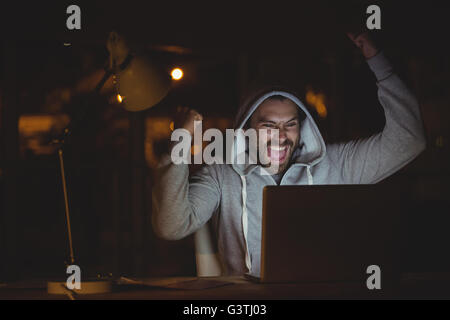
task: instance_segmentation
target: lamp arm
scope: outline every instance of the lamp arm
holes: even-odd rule
[[[57,144],[61,146],[65,143],[65,141],[75,128],[77,128],[81,122],[83,120],[89,106],[87,102],[85,102],[83,108],[82,106],[80,113],[76,117],[63,131],[59,136],[51,140],[51,144]],[[105,83],[110,78],[113,73],[112,69],[105,69],[105,72],[102,78],[98,83],[94,89],[93,94],[99,94]]]

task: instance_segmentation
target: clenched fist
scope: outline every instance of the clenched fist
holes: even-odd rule
[[[367,33],[367,31],[357,35],[355,33],[349,32],[347,33],[348,37],[355,43],[355,45],[361,49],[362,53],[366,59],[368,59],[376,55],[379,51],[374,42],[371,38],[368,31]]]
[[[177,107],[177,111],[175,115],[174,124],[174,129],[182,128],[185,129],[193,136],[194,132],[194,121],[202,121],[203,119],[202,115],[195,110],[194,109],[190,109],[186,107]]]

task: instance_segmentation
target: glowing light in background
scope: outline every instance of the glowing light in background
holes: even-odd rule
[[[18,127],[20,139],[20,152],[22,156],[29,152],[34,155],[47,155],[54,154],[55,150],[55,145],[49,144],[48,141],[48,137],[56,132],[62,132],[63,128],[67,126],[70,122],[70,116],[63,114],[54,115],[48,114],[24,114],[19,117]]]
[[[122,103],[123,99],[123,97],[119,94],[117,94],[117,101],[120,103]]]
[[[194,155],[195,155],[201,152],[202,150],[202,146],[200,145],[195,145],[195,144],[191,146],[191,154]]]
[[[171,72],[172,79],[176,80],[180,80],[183,76],[184,75],[183,71],[179,68],[174,68]]]
[[[322,93],[317,93],[313,91],[310,87],[307,88],[306,97],[306,101],[307,103],[315,108],[318,114],[321,118],[325,118],[327,115],[327,109],[325,103],[325,95]]]

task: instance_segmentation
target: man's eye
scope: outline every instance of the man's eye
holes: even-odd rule
[[[270,128],[274,128],[274,125],[272,124],[262,124],[263,127]]]
[[[289,123],[285,126],[289,127],[293,127],[297,125],[297,123],[295,122],[293,123]]]

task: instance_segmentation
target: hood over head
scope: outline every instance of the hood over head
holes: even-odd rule
[[[296,104],[306,116],[300,125],[300,137],[298,146],[292,155],[292,163],[302,164],[309,166],[313,166],[322,160],[326,153],[326,147],[322,136],[313,118],[307,109],[297,96],[291,91],[281,87],[272,87],[264,88],[249,96],[243,101],[237,113],[234,126],[234,129],[243,129],[247,122],[258,107],[269,97],[279,95],[286,97]],[[246,175],[259,165],[252,164],[238,164],[234,160],[232,167],[241,175]],[[237,149],[237,144],[242,143],[246,140],[238,136],[235,139],[234,151]]]

